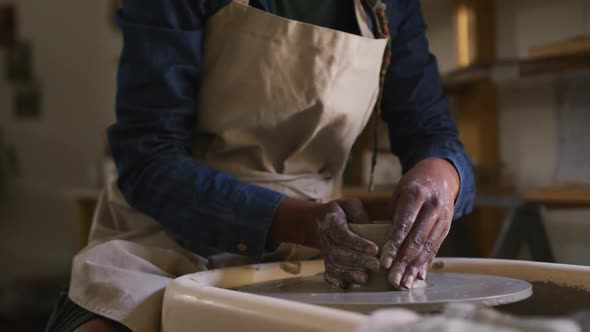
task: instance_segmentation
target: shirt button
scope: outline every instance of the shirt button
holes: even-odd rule
[[[241,241],[237,246],[237,250],[241,252],[245,252],[249,249],[248,248],[245,242],[243,241]]]

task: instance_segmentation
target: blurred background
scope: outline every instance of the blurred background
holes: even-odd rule
[[[445,89],[453,102],[453,112],[467,150],[473,160],[478,184],[477,207],[472,215],[456,223],[442,254],[455,256],[516,258],[584,265],[590,265],[590,129],[590,0],[422,0],[433,53],[438,57]],[[102,185],[116,176],[106,145],[105,128],[114,121],[114,107],[116,64],[122,41],[112,18],[119,1],[88,2],[69,0],[54,2],[26,0],[0,0],[0,331],[41,331],[57,295],[67,287],[71,258],[85,243],[94,205]],[[387,153],[388,145],[378,146],[380,153],[376,193],[366,194],[371,146],[369,129],[358,139],[344,177],[344,194],[363,198],[375,216],[386,217],[390,192],[399,176],[399,163]]]

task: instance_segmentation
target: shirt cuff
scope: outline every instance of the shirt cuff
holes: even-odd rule
[[[420,161],[429,158],[439,158],[448,160],[455,168],[459,176],[460,182],[459,192],[455,201],[453,221],[471,212],[473,208],[475,197],[475,183],[471,161],[465,152],[462,145],[456,139],[442,140],[439,139],[435,141],[426,142],[423,144],[419,144],[420,148],[413,149],[411,157],[404,164],[404,171],[408,170]]]
[[[459,192],[455,202],[453,220],[455,220],[470,213],[473,208],[475,196],[475,184],[471,162],[464,152],[456,154],[452,154],[444,158],[450,162],[455,168],[459,176],[460,184]]]
[[[223,248],[227,251],[247,256],[257,261],[261,261],[263,254],[266,252],[275,250],[279,245],[275,242],[268,240],[269,233],[275,213],[279,205],[286,195],[261,187],[249,184],[245,184],[235,192],[231,199],[232,202],[234,219],[230,229],[221,232],[220,242],[215,247]]]

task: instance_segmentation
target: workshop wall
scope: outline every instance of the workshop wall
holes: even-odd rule
[[[457,67],[458,54],[455,39],[456,30],[455,27],[455,21],[456,19],[454,14],[455,0],[422,0],[423,14],[428,26],[428,37],[431,49],[437,58],[441,72],[447,72]]]
[[[68,189],[87,183],[104,147],[104,128],[113,121],[113,104],[115,84],[114,58],[120,49],[120,37],[107,25],[109,1],[83,2],[72,0],[52,1],[18,0],[20,38],[30,41],[33,48],[34,70],[41,87],[42,106],[40,119],[18,120],[13,115],[13,95],[15,87],[0,78],[0,126],[9,140],[17,147],[21,175],[11,184],[11,198],[1,202],[0,229],[0,260],[11,269],[3,269],[0,280],[33,275],[38,277],[66,273],[77,243],[75,206],[65,194]],[[525,189],[553,182],[556,153],[555,137],[553,79],[543,79],[502,86],[500,119],[502,157],[518,188]],[[501,57],[525,56],[529,46],[590,32],[588,14],[580,10],[585,0],[498,0],[498,50]],[[588,248],[584,234],[588,234],[590,212],[548,213],[548,226],[558,259],[563,262],[590,265],[590,258],[583,254]],[[453,0],[424,0],[425,12],[430,28],[431,46],[439,58],[442,72],[457,66],[452,13]],[[0,0],[0,4],[14,1]]]
[[[550,184],[556,181],[555,172],[557,153],[557,133],[555,121],[556,102],[555,95],[555,77],[543,77],[500,84],[500,107],[499,118],[501,155],[505,170],[520,191]],[[544,0],[497,0],[496,16],[497,20],[497,49],[499,58],[527,57],[529,47],[590,33],[590,7],[585,0],[566,0],[562,1]],[[546,213],[546,225],[558,261],[566,263],[590,265],[590,258],[585,253],[590,247],[587,243],[587,234],[590,234],[590,211],[562,211]],[[429,37],[433,51],[437,55],[442,72],[450,71],[457,66],[454,35],[453,0],[441,0],[433,1],[423,0],[426,19],[429,25]]]
[[[557,134],[555,120],[556,103],[555,94],[555,78],[547,77],[533,80],[525,80],[520,83],[503,86],[500,92],[500,119],[502,155],[507,169],[513,176],[519,189],[526,189],[549,184],[556,180],[555,171],[557,152]],[[590,33],[590,7],[585,0],[568,0],[562,1],[540,0],[523,0],[519,1],[499,0],[498,5],[498,51],[500,57],[527,56],[529,47]],[[590,257],[585,254],[590,248],[586,236],[590,233],[590,211],[546,212],[546,226],[558,261],[566,263],[590,265]]]
[[[32,45],[34,73],[40,85],[42,96],[41,115],[35,119],[17,119],[14,114],[13,93],[17,87],[0,78],[0,127],[17,150],[19,176],[9,184],[10,197],[2,202],[2,212],[0,216],[0,260],[7,269],[3,269],[1,280],[19,278],[40,278],[68,273],[71,258],[77,247],[77,228],[74,202],[66,195],[67,190],[87,183],[93,166],[97,163],[104,149],[104,129],[113,119],[113,105],[115,86],[115,69],[114,60],[120,49],[119,36],[107,25],[109,1],[94,1],[88,2],[72,0],[54,1],[20,0],[16,3],[19,22],[19,39],[28,41]],[[16,2],[5,0],[0,0],[0,4]]]

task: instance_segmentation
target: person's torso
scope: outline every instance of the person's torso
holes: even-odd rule
[[[209,19],[203,58],[203,76],[199,98],[200,102],[195,141],[195,155],[197,159],[212,167],[229,173],[246,182],[253,183],[297,197],[325,200],[332,194],[335,181],[341,176],[352,145],[367,123],[378,96],[380,71],[386,40],[353,34],[326,27],[285,18],[234,2]],[[327,0],[323,23],[333,26],[351,20],[351,31],[367,26],[369,21],[360,0],[335,2]],[[301,14],[313,10],[312,2],[304,1],[297,5],[291,5],[282,9],[284,15],[297,15],[301,20],[316,16]],[[270,3],[277,8],[286,3],[277,0]],[[336,19],[329,17],[340,12],[347,13]],[[334,13],[327,9],[339,11]]]

